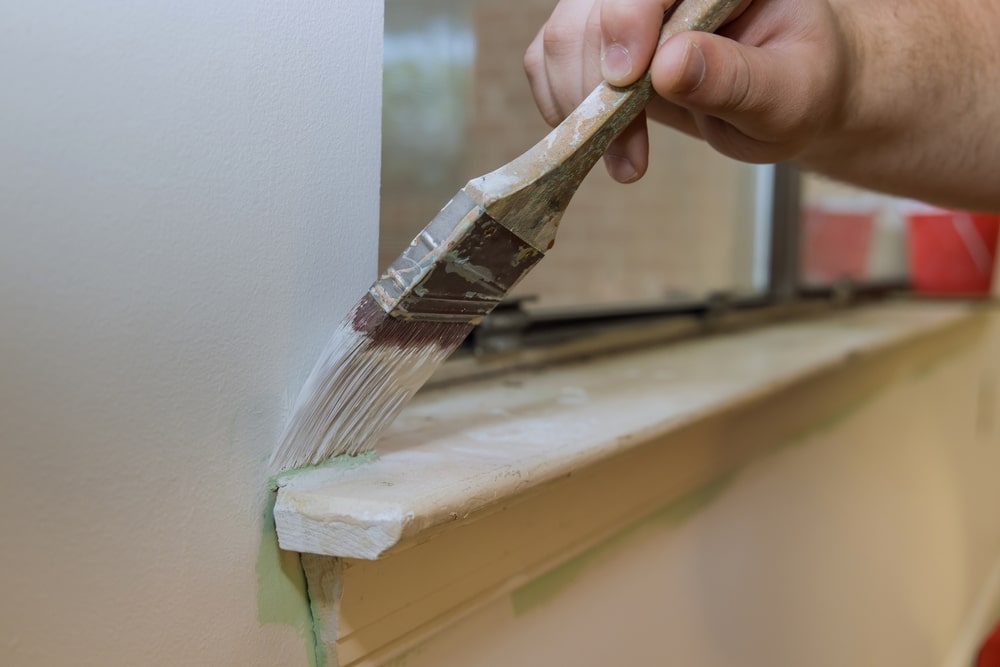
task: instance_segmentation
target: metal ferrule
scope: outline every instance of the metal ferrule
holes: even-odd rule
[[[462,189],[421,232],[369,290],[376,302],[391,316],[400,319],[476,324],[499,304],[513,287],[542,257],[542,253],[488,215],[480,204]]]

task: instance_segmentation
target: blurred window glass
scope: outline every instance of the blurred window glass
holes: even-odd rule
[[[386,0],[380,268],[385,268],[463,184],[504,164],[540,140],[549,130],[535,107],[522,66],[522,54],[551,11],[555,0]],[[630,186],[614,183],[599,163],[577,193],[562,221],[555,246],[512,295],[537,297],[531,308],[688,302],[721,292],[734,297],[761,293],[767,289],[768,168],[756,168],[721,157],[703,143],[658,126],[651,132],[651,167],[643,180]]]
[[[811,174],[804,174],[802,178],[802,199],[800,225],[800,260],[799,273],[802,287],[824,287],[846,282],[856,285],[905,281],[907,274],[905,215],[911,203],[900,199],[848,186]]]

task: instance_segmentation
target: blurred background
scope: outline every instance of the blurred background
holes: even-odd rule
[[[700,142],[655,124],[651,129],[651,166],[645,179],[625,187],[613,182],[599,163],[578,192],[563,219],[555,247],[516,290],[514,296],[532,298],[521,306],[539,312],[575,313],[675,307],[721,297],[729,301],[760,300],[832,289],[862,290],[866,287],[905,286],[912,274],[908,240],[909,217],[931,213],[931,208],[835,183],[788,168],[776,177],[776,167],[745,165],[722,157]],[[379,265],[384,269],[461,185],[508,162],[540,139],[548,130],[533,102],[521,64],[522,54],[553,8],[553,0],[428,0],[420,2],[386,1],[381,218]],[[955,271],[977,273],[943,284],[920,282],[930,292],[980,293],[988,289],[996,240],[996,217],[945,223],[945,234],[971,250],[970,256],[949,257]],[[922,278],[933,258],[920,251]],[[928,232],[917,230],[918,245]]]

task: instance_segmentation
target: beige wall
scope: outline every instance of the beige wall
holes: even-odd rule
[[[759,419],[773,420],[784,411],[828,405],[834,410],[794,437],[774,441],[772,452],[742,471],[662,509],[578,555],[517,578],[506,591],[481,602],[456,621],[439,624],[430,637],[384,663],[397,667],[543,665],[673,665],[771,667],[869,665],[915,667],[969,664],[958,643],[985,598],[987,617],[1000,618],[996,576],[1000,574],[1000,402],[997,390],[1000,321],[971,337],[943,336],[879,369],[877,356],[863,370],[816,381],[782,397],[780,405],[761,406]],[[773,429],[750,416],[719,431],[757,434]],[[567,507],[537,502],[531,512],[572,512]],[[600,472],[593,473],[593,493],[601,493]]]

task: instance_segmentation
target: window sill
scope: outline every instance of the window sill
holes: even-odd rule
[[[372,560],[430,539],[512,504],[558,479],[653,442],[701,420],[785,392],[822,374],[859,363],[863,358],[948,329],[970,318],[978,308],[967,304],[905,302],[847,311],[830,317],[609,356],[538,372],[527,372],[423,393],[406,409],[379,446],[377,458],[335,461],[325,467],[299,471],[279,479],[275,516],[280,544],[284,549],[327,556]],[[732,467],[721,460],[704,464],[718,466],[721,474]]]

